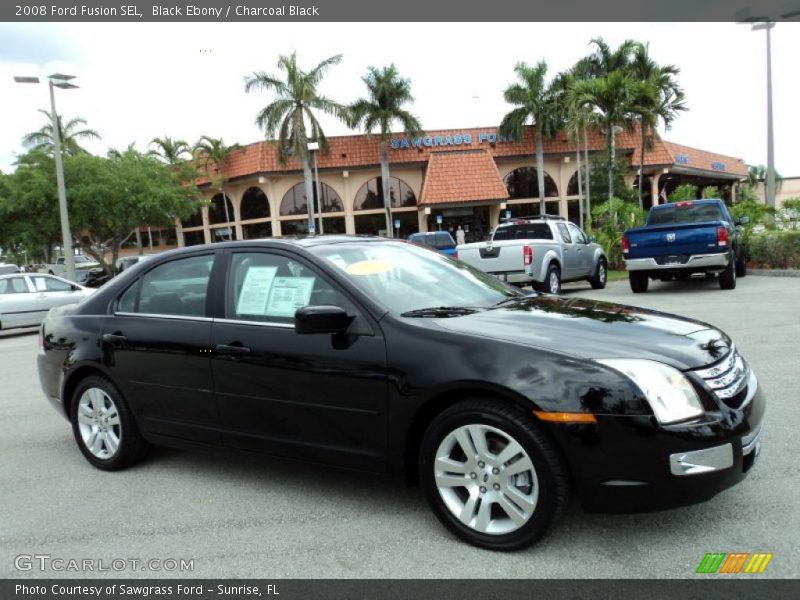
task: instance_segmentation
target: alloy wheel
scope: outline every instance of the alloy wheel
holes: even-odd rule
[[[122,429],[118,409],[111,397],[103,389],[93,387],[85,390],[79,400],[77,410],[78,429],[83,443],[92,455],[104,461],[113,458],[118,451],[122,440]]]
[[[549,277],[549,290],[551,294],[558,294],[560,286],[559,278],[558,274],[555,270],[551,270]]]
[[[537,506],[539,491],[539,482],[533,462],[522,446],[510,435],[497,428],[481,424],[469,424],[451,431],[442,441],[438,447],[434,464],[434,480],[439,493],[447,509],[466,526],[480,533],[500,535],[516,531],[529,521]]]

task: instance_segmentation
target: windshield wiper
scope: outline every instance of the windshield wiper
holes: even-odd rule
[[[520,300],[529,297],[523,294],[518,296],[513,296],[505,298],[492,305],[492,308],[500,307],[506,304],[516,302]]]
[[[433,317],[435,318],[460,316],[472,314],[479,311],[479,309],[467,307],[459,307],[441,306],[439,307],[432,307],[408,311],[401,314],[402,317]]]

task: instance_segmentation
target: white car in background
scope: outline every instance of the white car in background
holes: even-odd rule
[[[0,275],[0,330],[15,328],[38,326],[44,319],[50,309],[58,306],[77,303],[92,294],[96,290],[78,285],[65,279],[47,274],[29,273],[15,273],[17,274]]]

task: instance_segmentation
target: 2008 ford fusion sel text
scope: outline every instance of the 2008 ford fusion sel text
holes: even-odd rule
[[[231,242],[170,251],[132,267],[80,304],[54,309],[43,324],[38,366],[43,392],[70,421],[79,449],[99,469],[118,470],[142,460],[150,443],[189,449],[219,448],[260,453],[418,480],[434,512],[446,527],[467,542],[490,549],[511,550],[536,542],[561,514],[573,490],[587,510],[619,512],[658,509],[703,501],[742,480],[758,455],[765,404],[755,376],[728,336],[708,324],[640,308],[544,294],[528,295],[462,263],[405,242],[347,236]]]

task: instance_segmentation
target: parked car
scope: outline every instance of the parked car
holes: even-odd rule
[[[435,232],[422,232],[411,234],[407,240],[414,244],[436,250],[440,253],[451,257],[456,255],[456,243],[450,233],[446,231],[439,231]]]
[[[594,242],[576,225],[557,216],[547,215],[539,215],[532,217],[523,217],[505,221],[495,229],[490,241],[457,246],[458,259],[470,265],[510,283],[521,285],[531,284],[537,290],[557,294],[561,292],[561,283],[567,281],[588,280],[594,289],[604,288],[607,281],[607,259],[603,248]]]
[[[36,326],[40,324],[49,310],[54,307],[80,302],[94,291],[64,279],[46,274],[37,274],[17,273],[19,274],[0,275],[0,329]]]
[[[8,263],[0,263],[0,275],[10,274],[15,273],[19,273],[20,269],[17,265]]]
[[[643,293],[647,291],[650,279],[668,280],[686,278],[696,273],[719,276],[720,289],[728,290],[736,288],[736,278],[746,276],[746,253],[740,229],[734,221],[723,201],[717,198],[656,205],[651,208],[645,226],[627,230],[622,238],[623,253],[631,289],[635,293]],[[741,217],[739,225],[747,224],[747,217]]]
[[[42,326],[38,370],[45,395],[71,423],[77,446],[89,462],[101,470],[117,470],[140,462],[151,443],[183,448],[240,450],[419,480],[436,515],[454,534],[480,547],[511,550],[536,541],[563,511],[574,488],[587,510],[641,510],[703,501],[744,479],[758,453],[765,403],[755,376],[729,337],[711,325],[640,308],[546,294],[529,295],[467,265],[405,242],[343,235],[319,238],[252,240],[191,247],[168,252],[120,275],[81,304],[52,310]]]
[[[67,273],[66,261],[65,257],[57,257],[54,263],[45,264],[46,272],[52,275],[57,275],[65,278]],[[77,272],[83,270],[98,268],[100,265],[97,261],[84,255],[75,255],[74,258],[76,273],[76,278],[78,277]]]

